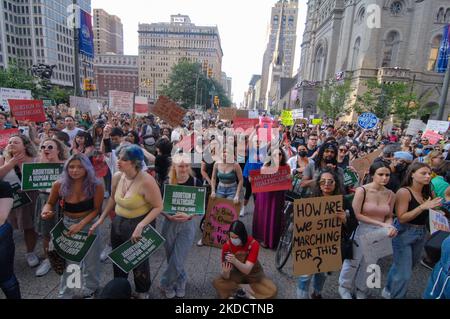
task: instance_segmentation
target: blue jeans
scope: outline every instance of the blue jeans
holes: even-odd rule
[[[326,280],[326,274],[324,273],[315,273],[317,274],[300,276],[298,279],[297,291],[300,292],[300,291],[308,293],[309,292],[309,288],[312,278],[314,293],[317,295],[321,294],[322,291]]]
[[[387,280],[386,289],[390,294],[392,299],[400,299],[405,298],[409,282],[411,278],[413,267],[420,261],[427,236],[427,231],[425,226],[421,227],[416,227],[406,224],[400,224],[396,219],[394,224],[398,231],[398,235],[392,240],[393,248],[393,264],[390,269]]]
[[[216,194],[217,198],[222,198],[229,199],[233,200],[236,195],[237,189],[237,185],[236,183],[231,185],[228,187],[226,187],[219,183],[218,188],[217,186]]]
[[[196,228],[194,220],[183,223],[173,222],[165,219],[163,223],[161,234],[166,240],[164,245],[167,259],[167,267],[162,276],[160,282],[161,287],[165,289],[173,289],[184,290],[187,282],[187,275],[184,266],[191,247],[192,247],[195,236]]]
[[[13,231],[12,226],[8,223],[4,223],[0,228],[0,287],[4,293],[7,299],[21,299],[20,287],[16,277],[14,273],[14,262],[15,248],[13,238]]]

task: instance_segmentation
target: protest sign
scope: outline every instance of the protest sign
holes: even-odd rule
[[[168,214],[173,215],[180,213],[185,213],[189,215],[205,215],[205,208],[206,188],[200,187],[192,187],[186,186],[172,185],[166,184],[164,190],[164,204],[163,211]]]
[[[289,110],[283,110],[281,116],[281,121],[284,126],[292,126],[294,125],[293,112]]]
[[[359,180],[358,175],[352,171],[348,169],[347,169],[345,170],[344,171],[344,186],[352,186],[357,184]]]
[[[431,209],[429,210],[430,232],[432,234],[438,231],[441,231],[450,232],[450,228],[448,220],[444,214],[438,211]]]
[[[259,122],[259,120],[257,119],[237,118],[234,118],[233,121],[233,126],[234,130],[236,130],[240,129],[240,130],[245,132],[248,135],[253,131],[255,127]]]
[[[362,180],[368,171],[370,167],[376,158],[379,157],[382,151],[383,150],[379,149],[361,158],[356,159],[351,162],[350,165],[351,166],[356,170],[359,177]]]
[[[294,223],[295,223],[293,244],[294,272],[295,276],[308,275],[333,271],[338,271],[341,267],[342,263],[341,254],[341,222],[336,216],[337,212],[344,211],[343,204],[343,197],[341,196],[332,196],[295,200],[294,205]]]
[[[80,232],[72,236],[68,236],[69,229],[65,227],[62,218],[57,224],[51,231],[51,235],[53,244],[58,254],[63,258],[67,260],[72,262],[79,263],[83,260],[89,251],[93,244],[96,239],[97,235],[92,235],[90,236],[86,233]]]
[[[362,128],[363,129],[368,130],[372,129],[376,127],[379,121],[379,120],[375,114],[369,112],[361,114],[358,118],[358,126]]]
[[[148,115],[149,109],[148,101],[147,97],[137,96],[135,98],[134,111],[136,115],[140,116],[144,116]]]
[[[258,111],[249,111],[248,116],[249,119],[259,119],[259,115]]]
[[[32,203],[31,199],[25,191],[24,193],[21,189],[21,185],[18,183],[16,183],[11,185],[12,190],[13,194],[13,209],[14,209],[29,205]]]
[[[110,110],[114,112],[125,113],[131,114],[133,112],[134,100],[134,93],[129,92],[115,91],[109,91],[109,104]]]
[[[420,120],[415,119],[411,119],[409,123],[406,131],[406,135],[410,135],[413,136],[417,135],[419,131],[423,131],[422,132],[426,129],[426,124],[424,123]]]
[[[22,190],[43,190],[51,188],[53,183],[58,179],[63,170],[64,164],[44,163],[24,163],[22,167]]]
[[[231,224],[235,221],[239,219],[239,215],[241,204],[234,204],[233,200],[216,198],[210,198],[208,205],[208,208],[204,223],[203,236],[202,240],[204,245],[220,248],[223,246],[228,239],[228,232]]]
[[[30,100],[32,99],[32,95],[30,90],[26,90],[7,88],[0,88],[0,106],[4,107],[5,111],[9,111],[10,109],[8,100],[12,99],[13,100]]]
[[[276,173],[268,174],[264,174],[264,171],[260,170],[254,170],[250,171],[251,182],[252,186],[252,192],[254,193],[269,192],[285,190],[291,190],[292,188],[291,170],[289,166],[280,166]]]
[[[15,128],[14,129],[10,129],[0,130],[0,149],[5,149],[8,144],[9,140],[11,136],[19,133],[19,129]]]
[[[322,119],[312,119],[312,124],[315,125],[322,125],[323,121]]]
[[[428,120],[427,127],[426,125],[426,130],[430,130],[439,133],[446,133],[449,127],[449,124],[450,122],[446,121]]]
[[[292,117],[294,120],[301,119],[304,117],[303,109],[295,109],[293,110],[292,111]]]
[[[17,121],[21,121],[42,122],[46,122],[46,117],[45,112],[42,100],[15,100],[12,99],[8,100],[11,112]]]
[[[75,108],[79,111],[83,113],[90,113],[92,108],[91,105],[95,105],[96,108],[97,106],[97,102],[88,98],[72,96],[70,96],[70,106]]]
[[[393,254],[392,242],[392,238],[388,237],[389,229],[384,227],[380,227],[380,228],[374,231],[364,234],[359,237],[359,243],[364,256],[365,260],[368,264],[375,264],[380,259],[384,257],[389,256]]]
[[[432,146],[436,144],[442,139],[443,139],[443,136],[438,133],[434,131],[428,129],[423,133],[422,138],[427,138]]]
[[[49,99],[44,99],[43,102],[44,108],[46,109],[51,107],[55,104],[53,100]]]
[[[222,120],[226,120],[231,121],[235,118],[237,113],[237,109],[229,107],[227,108],[220,108],[219,111],[219,119]]]
[[[236,115],[234,115],[238,118],[249,118],[249,111],[247,110],[243,110],[237,109],[236,111]]]
[[[158,100],[154,106],[150,111],[161,119],[166,122],[170,125],[174,127],[180,126],[183,122],[183,119],[186,113],[186,110],[178,105],[167,97],[161,96]]]
[[[114,264],[120,268],[123,272],[128,273],[145,261],[162,246],[165,240],[153,227],[149,225],[143,230],[141,239],[136,243],[134,243],[130,240],[124,243],[110,253],[108,256]]]

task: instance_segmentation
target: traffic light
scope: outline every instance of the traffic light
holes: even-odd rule
[[[83,90],[86,91],[94,91],[96,90],[96,86],[93,82],[93,79],[89,78],[85,78],[84,80],[83,78]]]
[[[211,78],[213,74],[213,72],[212,68],[208,68],[208,77]]]
[[[219,106],[220,103],[219,96],[214,96],[214,104],[215,106]]]
[[[208,71],[208,61],[206,60],[204,61],[203,62],[203,71],[206,75]]]

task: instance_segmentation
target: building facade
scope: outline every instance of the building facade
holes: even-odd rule
[[[228,75],[224,72],[222,72],[221,75],[221,84],[227,96],[230,100],[231,101],[233,100],[232,91],[232,78],[227,76]]]
[[[421,2],[409,0],[309,0],[306,25],[301,46],[302,50],[299,72],[299,94],[300,104],[314,113],[320,83],[333,78],[343,71],[346,77],[352,80],[355,96],[364,92],[366,80],[371,78],[386,83],[401,81],[409,83],[418,97],[427,97],[426,106],[432,107],[437,105],[442,87],[444,75],[436,72],[435,68],[444,26],[450,22],[450,0],[425,0]],[[446,119],[449,112],[449,100],[444,115]]]
[[[244,108],[247,109],[251,110],[255,110],[259,109],[260,105],[259,104],[259,99],[261,88],[261,75],[253,75],[250,81],[248,90],[245,92],[244,97]]]
[[[93,21],[94,41],[95,55],[101,55],[111,53],[122,55],[124,54],[123,27],[120,18],[114,15],[108,14],[105,10],[101,9],[93,9]]]
[[[206,66],[215,80],[221,83],[222,61],[223,53],[218,28],[215,26],[195,26],[187,15],[171,15],[171,23],[161,23],[139,24],[139,83],[143,84],[142,95],[148,97],[152,100],[156,100],[160,93],[162,85],[167,85],[169,76],[171,72],[172,67],[182,60],[185,59],[192,62],[196,62]]]
[[[109,91],[112,90],[127,92],[133,92],[138,95],[140,94],[139,81],[139,75],[138,68],[139,70],[138,56],[126,55],[120,55],[108,54],[106,55],[96,55],[94,64],[95,82],[97,85],[98,97],[102,99],[108,98]]]
[[[0,6],[0,68],[5,68],[14,63],[28,70],[34,65],[40,64],[55,65],[52,79],[52,83],[62,86],[73,87],[74,79],[74,69],[73,32],[68,24],[68,20],[72,14],[72,0],[2,0]],[[80,56],[80,71],[81,77],[93,77],[93,68],[92,59]],[[79,0],[78,4],[83,11],[91,12],[91,0]]]
[[[277,89],[281,77],[292,78],[296,47],[298,12],[298,0],[279,0],[272,9],[267,46],[264,55],[263,60],[261,84],[261,95],[259,99],[260,104],[267,110],[276,105],[280,95]]]

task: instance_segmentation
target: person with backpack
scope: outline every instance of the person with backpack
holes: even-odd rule
[[[397,230],[393,224],[393,214],[395,199],[395,194],[390,190],[386,188],[391,174],[390,166],[386,163],[381,161],[375,163],[370,166],[369,173],[372,178],[372,182],[356,189],[355,195],[352,204],[355,215],[359,223],[354,235],[353,258],[345,260],[339,278],[339,293],[342,299],[353,299],[354,290],[357,299],[366,299],[368,294],[367,279],[368,276],[367,269],[370,263],[376,263],[376,260],[372,261],[367,260],[361,242],[361,237],[366,234],[374,232],[384,228],[388,237],[392,238],[396,236]]]
[[[159,125],[155,123],[154,115],[150,115],[146,117],[146,124],[142,126],[141,133],[140,135],[143,141],[144,146],[147,151],[154,155],[156,155],[156,149],[155,145],[160,135],[160,129]]]
[[[450,299],[450,235],[442,242],[441,251],[441,257],[440,261],[436,264],[430,276],[426,290],[424,291],[423,298],[426,299]]]

